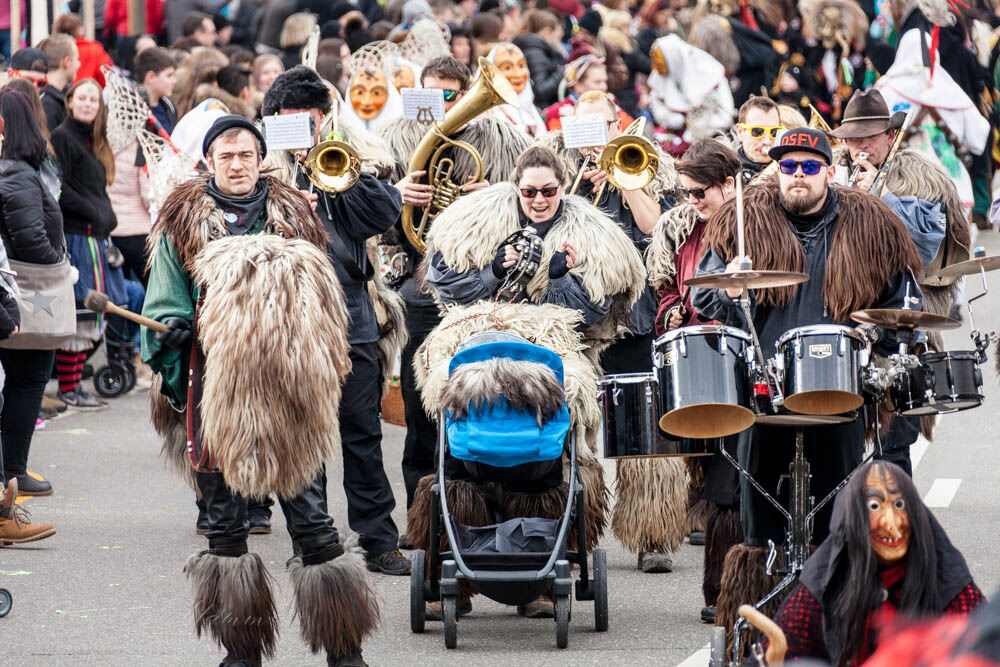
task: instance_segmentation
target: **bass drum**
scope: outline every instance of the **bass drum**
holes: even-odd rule
[[[656,376],[650,373],[635,373],[610,375],[598,380],[598,399],[602,408],[604,456],[609,459],[678,456],[709,456],[715,453],[713,443],[707,441],[671,438],[660,429],[657,423],[660,413]]]
[[[861,368],[867,364],[866,342],[860,334],[851,328],[837,325],[813,325],[789,330],[778,339],[776,346],[776,362],[783,372],[784,407],[793,412],[811,415],[836,415],[850,412],[861,407],[864,401],[861,392]]]
[[[914,416],[961,411],[978,407],[984,399],[982,388],[982,378],[975,351],[955,351],[951,352],[933,352],[920,355],[920,366],[909,373],[904,382],[899,383],[898,394],[893,398],[903,415]]]
[[[660,428],[673,436],[702,439],[723,437],[743,431],[754,423],[754,416],[748,360],[751,338],[747,333],[733,328],[715,325],[702,325],[681,328],[664,334],[654,341],[653,363],[659,382],[662,412],[659,422]]]

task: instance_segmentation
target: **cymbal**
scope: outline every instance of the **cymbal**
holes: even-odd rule
[[[852,312],[850,317],[857,322],[892,329],[911,329],[942,330],[960,328],[961,321],[937,314],[903,309],[868,309]]]
[[[956,278],[960,276],[977,274],[981,272],[981,267],[986,271],[992,271],[1000,268],[1000,256],[983,257],[976,258],[953,264],[938,270],[936,275],[945,278]]]
[[[795,272],[754,270],[723,273],[706,274],[683,281],[686,286],[723,289],[755,289],[779,287],[794,285],[807,281],[810,277],[806,274]]]

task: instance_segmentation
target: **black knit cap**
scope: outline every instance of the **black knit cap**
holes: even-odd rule
[[[325,114],[331,109],[332,104],[330,91],[319,76],[314,70],[299,64],[277,77],[265,95],[261,111],[262,116],[275,115],[280,109],[318,109]]]
[[[588,8],[578,20],[579,27],[596,36],[603,24],[601,16],[596,10]]]
[[[251,122],[242,116],[232,114],[220,117],[214,121],[205,136],[202,147],[202,151],[205,156],[209,156],[211,145],[216,138],[227,130],[234,128],[241,128],[246,129],[254,135],[260,144],[261,150],[261,158],[266,157],[267,147],[264,137],[260,130]]]

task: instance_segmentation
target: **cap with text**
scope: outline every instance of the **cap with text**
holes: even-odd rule
[[[768,156],[775,160],[780,160],[785,154],[793,152],[808,152],[823,157],[828,165],[832,164],[832,150],[826,135],[818,129],[806,128],[799,128],[784,132],[780,137],[777,144],[768,151]]]

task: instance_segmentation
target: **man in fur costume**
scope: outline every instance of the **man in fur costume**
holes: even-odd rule
[[[341,384],[351,368],[347,338],[348,316],[344,294],[325,255],[327,235],[302,194],[259,172],[266,149],[261,133],[242,116],[225,116],[213,123],[202,146],[213,176],[194,178],[177,187],[166,200],[150,242],[152,251],[150,280],[143,314],[170,327],[160,334],[143,328],[143,358],[162,378],[161,391],[175,405],[186,406],[187,451],[208,513],[208,549],[190,558],[184,569],[194,584],[196,632],[208,632],[227,652],[223,665],[260,665],[263,659],[273,657],[278,631],[277,611],[268,574],[258,554],[247,552],[248,519],[245,498],[278,494],[296,553],[289,565],[302,635],[314,652],[326,651],[329,665],[364,665],[360,643],[378,627],[378,604],[359,549],[345,550],[326,508],[324,460],[339,451],[338,418]],[[309,380],[260,382],[283,377]]]
[[[566,177],[559,159],[549,150],[536,145],[522,154],[511,183],[501,183],[460,198],[439,215],[428,236],[426,279],[441,303],[451,308],[442,324],[427,337],[414,363],[428,413],[440,403],[441,380],[429,385],[420,375],[434,372],[436,357],[454,351],[453,328],[466,324],[457,305],[481,313],[469,325],[508,330],[558,352],[567,368],[567,397],[571,418],[580,428],[580,468],[585,487],[588,546],[595,546],[604,528],[606,507],[606,492],[601,467],[594,454],[600,412],[596,400],[597,359],[600,348],[610,343],[625,324],[643,286],[644,274],[640,255],[622,228],[581,198],[562,196]],[[541,237],[543,248],[537,271],[522,287],[526,301],[513,303],[497,295],[520,258],[518,250],[507,241],[510,234],[531,227],[523,233]],[[560,505],[560,486],[518,495],[513,516],[549,516]],[[427,528],[429,476],[422,479],[408,517],[408,533],[417,547],[428,539]],[[529,605],[525,612],[534,616],[552,616],[552,602],[546,598]],[[456,481],[459,487],[475,498],[475,486]],[[520,320],[522,329],[512,328],[511,319]],[[466,516],[459,521],[475,521],[477,516]],[[440,340],[453,342],[442,350]],[[475,507],[470,499],[463,505]]]
[[[753,291],[751,295],[754,323],[765,358],[774,357],[777,338],[795,327],[820,324],[850,325],[849,313],[864,308],[902,308],[905,296],[921,294],[915,280],[923,265],[903,222],[877,198],[851,189],[830,187],[834,171],[831,147],[822,131],[798,128],[785,133],[768,154],[780,163],[778,176],[748,189],[744,198],[746,251],[756,269],[806,272],[812,279],[796,286]],[[782,544],[787,526],[783,516],[744,479],[741,492],[741,508],[745,545],[734,546],[727,555],[717,607],[716,623],[731,629],[739,603],[755,603],[777,580],[764,574],[768,540]],[[822,499],[861,462],[865,426],[861,417],[846,424],[804,428],[805,454],[812,470],[811,495]],[[794,450],[794,430],[772,426],[756,426],[741,436],[739,452],[742,463],[769,494],[788,505],[788,484],[778,493],[779,477],[787,472]],[[705,241],[710,249],[699,265],[698,274],[735,270],[738,266],[736,210],[733,202],[723,206],[710,223]],[[747,328],[736,300],[740,291],[693,288],[693,304],[700,314],[730,326]],[[829,528],[830,506],[819,511],[814,520],[815,541],[825,540]],[[882,334],[876,351],[891,353],[896,337],[888,330]]]
[[[437,441],[436,428],[422,408],[413,370],[414,355],[426,336],[440,321],[439,310],[433,296],[419,287],[413,274],[422,257],[403,234],[401,222],[397,221],[395,229],[390,233],[405,255],[405,266],[392,265],[393,281],[406,306],[406,326],[409,336],[401,355],[400,383],[407,429],[402,462],[403,477],[407,495],[407,509],[411,506],[418,481],[435,470],[434,452]],[[451,177],[467,193],[507,179],[513,172],[517,157],[529,144],[529,138],[513,125],[488,115],[482,115],[455,133],[452,138],[470,143],[483,157],[484,180],[478,183],[467,183],[475,171],[468,152],[452,149],[443,150],[442,155],[456,161]],[[394,158],[393,177],[401,194],[403,204],[415,206],[415,216],[431,201],[432,187],[426,183],[425,170],[408,174],[407,169],[421,139],[432,128],[425,123],[414,120],[401,120],[383,128],[379,136],[387,142]],[[461,100],[470,83],[471,75],[467,67],[452,56],[440,56],[429,61],[421,72],[421,87],[444,90],[446,113]],[[409,548],[411,544],[405,532],[400,539],[401,548]]]
[[[957,291],[956,279],[941,278],[936,273],[943,267],[968,259],[970,240],[968,221],[957,191],[949,176],[932,161],[917,151],[903,149],[887,162],[889,150],[903,122],[904,112],[891,113],[879,90],[855,92],[845,109],[843,122],[831,135],[843,140],[846,148],[837,159],[853,177],[853,186],[864,192],[876,192],[904,221],[921,255],[923,265],[922,286],[925,299],[924,310],[947,316],[955,306]],[[897,416],[892,419],[878,456],[895,463],[911,475],[909,448],[918,438],[923,420],[929,436],[935,419]],[[935,333],[927,339],[929,346],[936,351],[944,350],[940,334]]]
[[[961,553],[953,546],[941,525],[923,502],[911,478],[896,465],[886,462],[869,462],[857,471],[835,500],[830,535],[807,561],[799,582],[785,600],[774,620],[787,638],[786,660],[811,658],[838,665],[864,664],[882,642],[882,638],[894,635],[893,622],[902,617],[967,616],[987,601],[976,585]],[[883,664],[915,664],[905,660]]]
[[[646,257],[650,285],[657,288],[660,299],[655,330],[660,334],[685,326],[714,323],[701,317],[693,305],[684,281],[694,276],[705,249],[703,241],[708,221],[723,205],[735,196],[736,179],[740,171],[740,158],[720,142],[713,139],[704,139],[695,142],[675,165],[681,186],[679,193],[686,201],[667,212],[658,220]],[[736,469],[721,456],[685,458],[691,479],[687,525],[693,543],[705,544],[702,588],[705,604],[700,616],[703,622],[713,622],[725,555],[731,547],[741,542],[743,537],[739,521],[739,479]],[[730,436],[721,442],[735,456],[738,437]]]
[[[683,540],[686,497],[672,495],[673,491],[683,489],[685,472],[680,461],[669,458],[654,459],[624,459],[617,462],[616,501],[612,518],[612,531],[626,547],[638,553],[637,566],[642,572],[670,572],[672,568],[671,554]],[[646,188],[624,191],[609,183],[608,174],[594,164],[604,146],[587,149],[565,149],[562,131],[552,131],[537,142],[552,148],[565,164],[565,176],[571,180],[583,169],[577,193],[587,201],[593,201],[599,192],[598,208],[614,220],[628,236],[639,253],[644,253],[650,241],[650,233],[660,215],[676,203],[672,193],[677,184],[671,157],[660,154],[657,174]],[[633,309],[627,329],[622,338],[601,352],[600,363],[604,374],[647,373],[651,371],[651,355],[657,299],[653,287],[646,285]],[[608,93],[591,91],[581,95],[574,109],[575,115],[601,115],[607,121],[609,141],[620,136],[623,129],[614,100]]]
[[[351,324],[349,337],[352,369],[344,388],[345,399],[340,406],[340,433],[345,457],[344,486],[348,501],[348,515],[351,528],[360,534],[369,569],[393,575],[409,575],[409,561],[397,551],[398,531],[390,515],[396,503],[383,466],[381,423],[379,413],[382,373],[378,346],[380,331],[368,285],[375,273],[367,254],[367,240],[390,229],[399,215],[401,204],[400,191],[365,171],[348,190],[334,194],[319,190],[309,195],[330,238],[326,250],[345,292]],[[332,107],[330,92],[314,70],[299,65],[279,76],[265,95],[262,115],[308,112],[314,123],[317,142],[326,115]],[[311,188],[304,170],[299,170],[295,186],[304,190]]]

